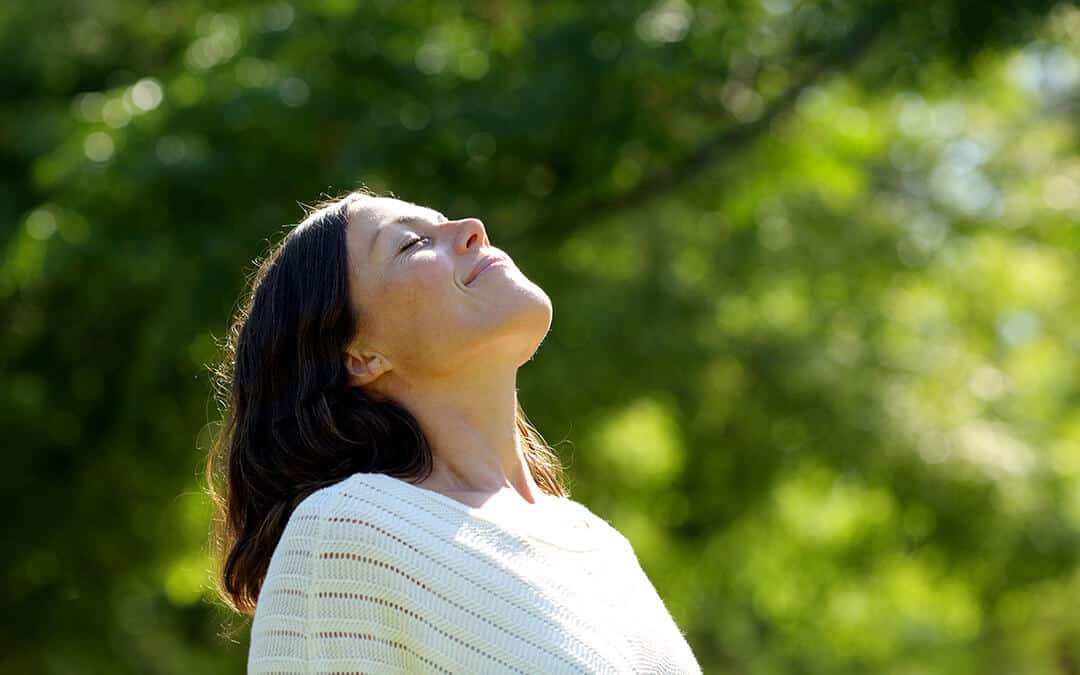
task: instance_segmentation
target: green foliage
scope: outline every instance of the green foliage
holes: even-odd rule
[[[207,368],[254,259],[323,192],[340,194],[362,183],[455,216],[479,215],[492,236],[553,297],[553,331],[520,376],[522,405],[570,463],[574,495],[625,532],[708,673],[1073,673],[1080,667],[1080,357],[1080,164],[1076,158],[1080,12],[1067,3],[940,0],[923,3],[770,0],[729,2],[415,2],[331,0],[220,3],[39,0],[0,8],[0,214],[7,225],[0,234],[0,416],[10,452],[5,597],[0,673],[224,673],[241,671],[247,646],[216,636],[224,613],[211,602],[200,469],[216,420]]]

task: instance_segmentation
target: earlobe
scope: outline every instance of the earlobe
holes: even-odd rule
[[[367,356],[345,352],[345,366],[349,374],[350,379],[354,385],[366,385],[377,378],[388,369],[385,359],[378,354]]]

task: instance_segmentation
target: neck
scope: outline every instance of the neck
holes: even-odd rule
[[[524,441],[517,427],[517,405],[516,368],[498,372],[488,371],[474,378],[456,378],[451,382],[425,383],[421,386],[401,387],[390,396],[407,408],[418,421],[432,450],[433,465],[431,474],[419,484],[443,493],[492,496],[511,487],[526,502],[534,503],[541,492],[529,471],[524,452]]]

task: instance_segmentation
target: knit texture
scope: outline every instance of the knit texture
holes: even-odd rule
[[[296,507],[271,558],[253,618],[247,668],[248,675],[339,673],[701,673],[690,647],[640,565],[628,540],[601,518],[570,498],[548,496],[528,507],[536,516],[525,518],[496,515],[387,475],[360,473],[312,494]]]

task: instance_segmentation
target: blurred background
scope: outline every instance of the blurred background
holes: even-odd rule
[[[35,0],[0,5],[0,415],[7,452],[0,673],[239,673],[245,666],[248,635],[220,636],[228,614],[209,592],[208,503],[200,471],[219,420],[208,371],[256,258],[304,216],[301,205],[364,185],[457,217],[475,216],[554,301],[553,330],[518,377],[523,408],[569,466],[573,495],[626,534],[708,674],[1077,674],[1080,668],[1080,11],[1073,3],[1044,1],[554,0],[362,0],[260,1]]]

